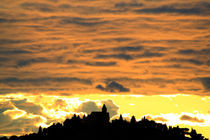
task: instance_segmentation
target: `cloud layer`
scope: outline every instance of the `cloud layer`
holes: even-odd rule
[[[186,115],[182,115],[180,118],[180,120],[189,121],[193,122],[204,123],[204,120],[203,119],[199,119],[195,117],[193,117]]]
[[[88,101],[76,100],[73,98],[64,98],[61,96],[41,96],[37,97],[33,96],[15,96],[13,95],[8,97],[4,96],[0,96],[0,135],[11,135],[15,134],[18,135],[27,133],[36,132],[40,125],[44,127],[48,126],[55,122],[64,121],[68,117],[72,117],[74,113],[78,113],[81,117],[85,114],[89,114],[94,111],[101,111],[102,105],[106,104],[108,111],[110,114],[110,119],[114,116],[119,114],[119,108],[113,101],[109,99],[97,101],[93,100]],[[80,105],[75,105],[77,101]]]
[[[129,92],[130,91],[129,88],[126,88],[122,85],[114,81],[110,81],[112,82],[107,83],[105,87],[104,87],[101,85],[97,85],[96,88],[103,91],[112,92]]]
[[[127,90],[115,85],[115,90],[103,87],[107,93],[120,92],[125,91],[134,94],[175,94],[180,92],[205,96],[209,95],[208,79],[209,75],[209,56],[210,54],[208,41],[209,39],[209,1],[206,0],[182,1],[173,0],[169,2],[165,0],[155,1],[141,0],[143,1],[123,0],[114,2],[102,0],[100,1],[67,1],[69,0],[59,1],[53,0],[33,1],[20,0],[9,4],[5,1],[1,1],[0,14],[0,28],[1,32],[0,39],[0,94],[21,92],[54,94],[67,93],[79,93],[86,94],[98,92],[97,85],[113,80],[129,90]]]

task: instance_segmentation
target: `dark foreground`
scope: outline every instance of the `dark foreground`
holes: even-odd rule
[[[78,116],[74,115],[71,119],[66,119],[62,124],[60,123],[54,124],[47,128],[42,129],[40,126],[38,133],[34,133],[21,136],[10,136],[9,140],[52,140],[76,140],[80,139],[101,140],[208,140],[201,135],[202,134],[197,134],[196,130],[192,129],[175,127],[168,126],[164,124],[156,123],[155,121],[151,121],[144,118],[140,121],[136,121],[135,117],[133,116],[130,122],[124,120],[122,116],[118,119],[109,121],[109,114],[106,110],[105,104],[101,112],[93,112],[89,115],[82,118]],[[1,140],[8,140],[8,138],[4,137],[0,139]]]

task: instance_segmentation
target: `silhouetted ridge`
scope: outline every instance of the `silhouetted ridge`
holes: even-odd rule
[[[66,119],[63,124],[59,123],[51,125],[50,127],[46,128],[39,127],[38,133],[34,133],[26,135],[20,136],[12,136],[8,139],[13,140],[50,140],[54,139],[59,140],[71,140],[80,139],[85,140],[83,139],[98,140],[131,140],[135,139],[140,140],[208,140],[201,135],[202,134],[197,134],[196,130],[192,129],[190,132],[188,128],[171,127],[166,125],[154,122],[156,121],[149,120],[144,117],[141,121],[136,121],[135,116],[132,116],[131,120],[127,121],[123,119],[122,115],[120,115],[119,119],[112,120],[112,122],[110,122],[109,114],[105,105],[103,105],[101,112],[93,112],[87,116],[84,115],[82,119],[79,116],[75,115],[70,119]],[[8,140],[6,137],[0,138],[0,139],[1,140]]]

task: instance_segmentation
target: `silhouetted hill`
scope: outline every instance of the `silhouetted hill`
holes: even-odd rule
[[[135,139],[140,140],[207,140],[201,134],[197,134],[196,130],[192,129],[190,132],[188,128],[171,127],[164,124],[157,123],[154,121],[146,119],[145,116],[141,121],[136,121],[135,117],[133,116],[130,121],[125,121],[121,115],[120,115],[119,119],[112,120],[110,123],[109,113],[108,113],[105,105],[104,105],[101,112],[92,112],[90,115],[81,117],[75,115],[70,119],[66,119],[63,124],[59,123],[51,125],[50,127],[46,128],[39,127],[39,132],[21,136],[10,136],[9,140],[54,140],[73,140],[77,139],[104,140],[131,140]],[[8,138],[5,137],[0,139],[1,140],[8,140]]]

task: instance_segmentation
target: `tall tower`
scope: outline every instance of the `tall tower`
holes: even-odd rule
[[[109,114],[107,111],[107,109],[105,105],[105,103],[102,108],[102,111],[100,112],[92,112],[88,117],[92,125],[98,126],[102,127],[103,125],[103,127],[107,125],[108,124],[110,119]]]
[[[107,109],[105,104],[103,104],[102,111],[103,113],[107,113]]]

